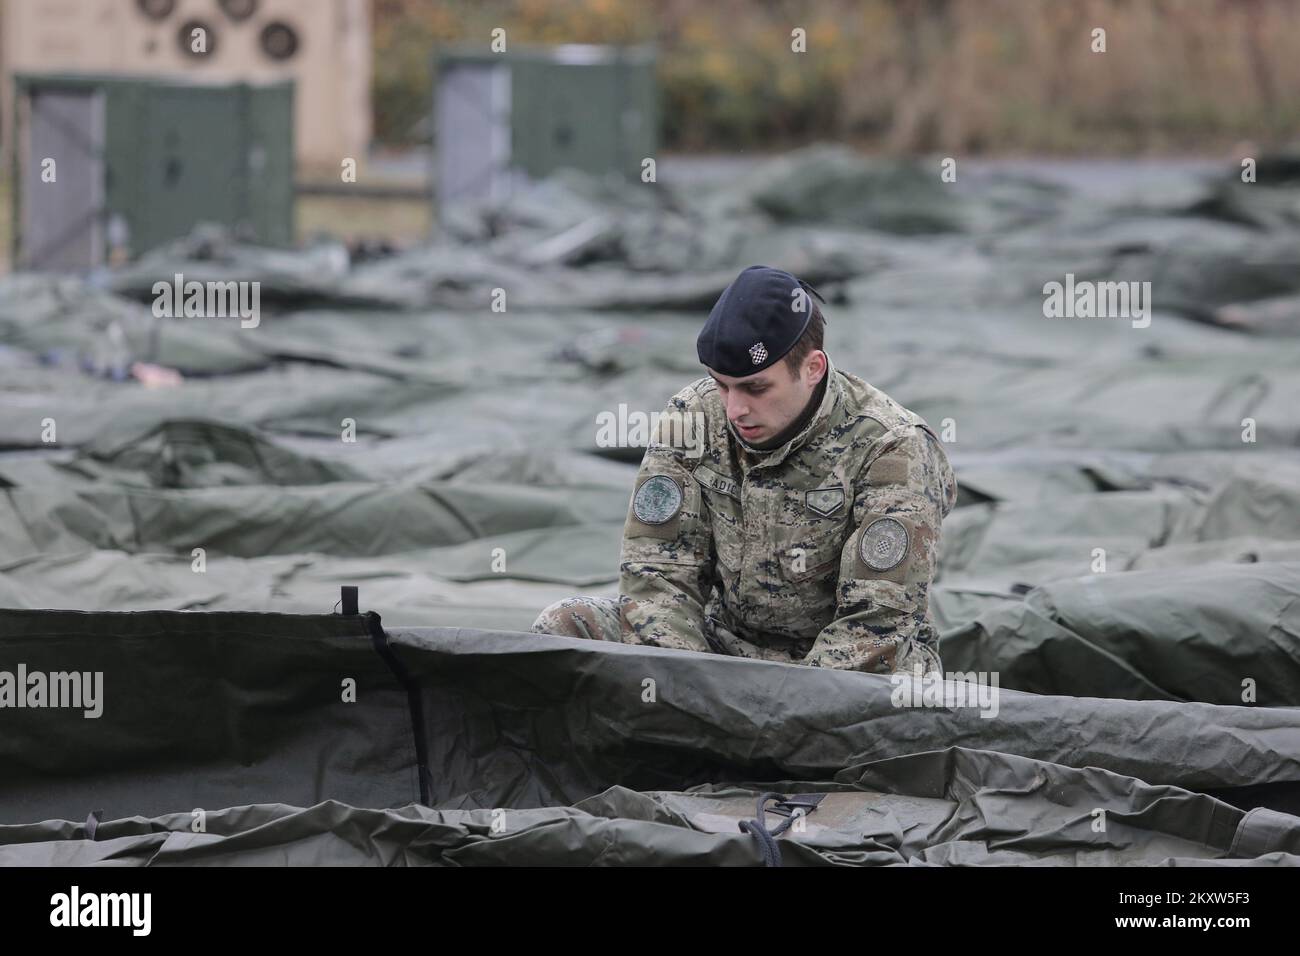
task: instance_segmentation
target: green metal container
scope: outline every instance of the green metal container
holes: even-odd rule
[[[139,254],[188,233],[198,222],[220,222],[247,239],[271,245],[289,245],[293,236],[293,84],[203,84],[117,76],[19,74],[15,77],[14,264],[19,269],[78,271]],[[55,159],[51,183],[48,159]]]
[[[513,48],[497,55],[479,48],[451,47],[437,50],[434,59],[434,94],[435,182],[438,205],[506,198],[522,176],[537,179],[565,167],[600,175],[611,174],[630,181],[639,179],[644,158],[654,157],[658,139],[658,113],[654,47],[566,45],[548,48]]]

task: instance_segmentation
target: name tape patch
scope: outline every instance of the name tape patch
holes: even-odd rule
[[[695,469],[693,473],[699,483],[705,487],[738,500],[740,496],[739,486],[737,482],[707,467],[700,466]]]

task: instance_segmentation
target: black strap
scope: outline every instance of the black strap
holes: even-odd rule
[[[380,615],[372,611],[365,614],[373,647],[406,692],[416,754],[419,802],[426,806],[430,804],[432,795],[432,779],[428,764],[428,750],[421,692],[419,685],[389,646],[387,634],[382,627]],[[345,616],[359,615],[358,586],[341,586],[341,613]]]
[[[419,795],[421,805],[430,806],[432,791],[432,779],[428,764],[428,748],[421,693],[419,685],[390,647],[387,635],[381,625],[381,617],[373,611],[366,614],[374,649],[384,661],[407,693],[409,714],[412,726],[416,754]]]
[[[779,867],[783,865],[780,848],[775,838],[788,830],[795,819],[793,814],[774,830],[769,831],[764,823],[765,805],[769,800],[780,802],[783,795],[769,792],[758,796],[755,819],[738,823],[740,830],[753,836],[758,846],[760,855],[766,867]]]

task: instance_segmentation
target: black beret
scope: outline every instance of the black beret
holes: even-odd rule
[[[745,269],[720,295],[697,339],[697,353],[701,363],[712,370],[731,377],[745,377],[761,371],[782,359],[803,335],[812,316],[812,307],[806,295],[795,296],[794,290],[801,289],[825,301],[811,286],[786,272],[766,266],[752,266]]]

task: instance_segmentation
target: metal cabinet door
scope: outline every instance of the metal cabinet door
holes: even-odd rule
[[[104,262],[104,160],[105,104],[103,94],[93,91],[33,89],[25,101],[26,113],[21,122],[21,216],[17,267],[21,269],[67,271],[87,270]],[[51,173],[46,159],[54,161]]]

